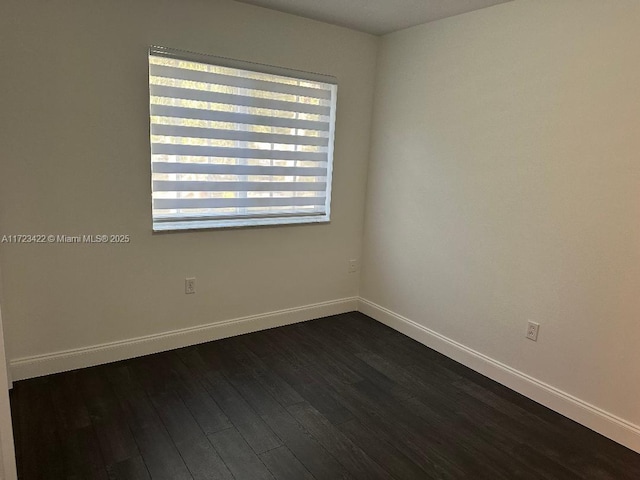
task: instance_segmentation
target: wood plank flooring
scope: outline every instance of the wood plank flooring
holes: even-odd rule
[[[640,479],[640,455],[635,453],[519,395],[359,313],[350,313],[87,369],[17,382],[11,395],[20,479],[190,479],[283,480],[470,479],[510,480],[515,479]]]

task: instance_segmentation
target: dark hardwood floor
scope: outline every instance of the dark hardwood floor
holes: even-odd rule
[[[15,383],[11,398],[20,479],[234,479],[251,480],[268,479],[492,479],[640,479],[640,455],[625,448],[489,380],[361,314],[350,313],[101,366]]]

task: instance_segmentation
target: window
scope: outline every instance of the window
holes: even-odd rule
[[[172,50],[162,47],[151,47],[149,54],[149,68],[153,227],[154,231],[320,222],[328,222],[330,217],[332,162],[337,85],[333,77]]]

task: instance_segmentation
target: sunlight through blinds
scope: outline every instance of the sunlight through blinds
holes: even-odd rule
[[[332,77],[171,50],[161,47],[151,47],[149,56],[150,116],[153,218],[154,230],[161,230],[329,221],[334,128],[337,85]]]

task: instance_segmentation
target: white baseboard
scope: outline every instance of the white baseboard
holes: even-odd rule
[[[358,297],[346,298],[239,318],[120,341],[34,356],[14,359],[10,361],[11,379],[15,381],[131,358],[252,332],[323,317],[357,310]]]
[[[634,424],[558,389],[442,335],[370,301],[360,298],[358,307],[359,311],[460,363],[553,410],[635,451],[640,453],[640,426]]]

